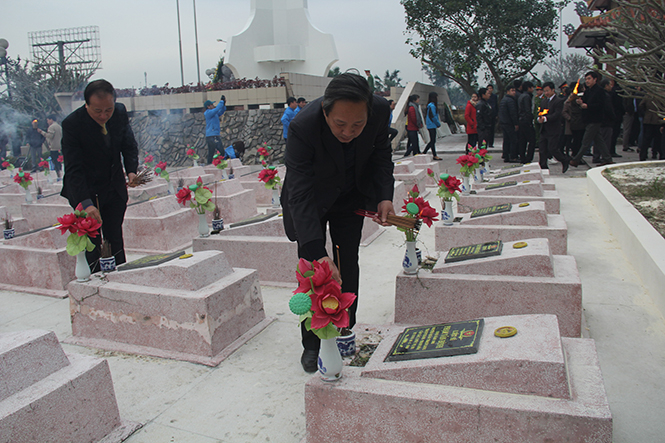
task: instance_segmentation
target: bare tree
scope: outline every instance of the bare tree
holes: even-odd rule
[[[551,81],[557,86],[565,82],[572,82],[578,80],[584,73],[590,69],[591,61],[588,56],[574,53],[566,55],[560,59],[557,57],[545,61],[544,64],[548,69],[543,74],[543,81]]]

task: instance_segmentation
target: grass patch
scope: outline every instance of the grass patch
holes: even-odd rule
[[[665,199],[665,180],[661,179],[660,177],[656,177],[650,182],[645,185],[638,185],[630,190],[630,195],[639,198],[644,198]]]

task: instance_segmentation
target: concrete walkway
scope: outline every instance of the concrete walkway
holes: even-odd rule
[[[299,361],[301,350],[296,316],[287,311],[291,290],[264,286],[262,293],[267,314],[278,320],[215,368],[182,362],[102,351],[64,344],[65,351],[108,358],[121,415],[125,419],[144,423],[144,427],[126,441],[132,443],[299,442],[305,437],[304,385],[310,376],[302,371]],[[588,197],[582,167],[564,177],[552,167],[552,172],[561,200],[561,210],[569,227],[568,252],[576,258],[583,285],[583,301],[586,323],[585,335],[595,339],[614,422],[614,443],[644,443],[665,441],[663,381],[665,377],[665,322],[611,233]],[[403,252],[403,234],[391,228],[387,230],[370,245],[361,249],[361,277],[359,321],[368,324],[385,324],[393,321],[395,276],[400,271]],[[53,330],[61,341],[71,335],[68,301],[21,293],[0,291],[0,332],[36,329]],[[442,166],[454,173],[457,169],[453,152],[462,150],[465,137],[454,136],[441,145]],[[423,228],[420,237],[425,254],[433,255],[434,229]],[[429,197],[434,207],[441,207],[436,199]]]

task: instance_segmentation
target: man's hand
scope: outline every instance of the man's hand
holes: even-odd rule
[[[136,182],[136,174],[131,172],[130,172],[127,174],[128,178],[128,186],[131,187],[135,187],[139,185]]]
[[[90,216],[101,224],[102,224],[102,219],[99,211],[95,206],[91,205],[87,207],[86,206],[85,210],[88,216]]]
[[[327,262],[332,273],[332,278],[341,285],[342,283],[341,275],[339,270],[332,259],[326,256],[316,260],[320,263]]]
[[[373,221],[384,226],[391,226],[387,221],[387,215],[395,215],[394,209],[392,201],[388,200],[385,200],[378,203],[377,216],[373,217]]]

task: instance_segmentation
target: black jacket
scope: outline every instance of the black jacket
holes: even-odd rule
[[[519,125],[518,111],[517,106],[517,102],[512,96],[506,95],[502,99],[499,108],[499,121],[501,125],[515,126]]]
[[[62,123],[62,150],[66,172],[63,181],[62,196],[68,199],[72,208],[81,202],[84,208],[90,205],[96,205],[94,196],[115,191],[127,202],[128,196],[124,168],[127,173],[136,173],[138,166],[138,147],[131,128],[125,106],[116,102],[114,113],[106,125],[110,140],[110,147],[106,146],[101,130],[101,126],[90,117],[84,105],[71,113]]]
[[[517,101],[519,120],[519,126],[533,126],[533,116],[532,93],[524,92],[519,96]]]
[[[564,104],[564,99],[555,94],[549,100],[545,98],[542,99],[540,108],[538,112],[540,113],[543,109],[548,109],[548,113],[546,116],[546,122],[541,125],[541,135],[554,136],[562,134],[564,120],[562,115]]]
[[[285,231],[291,241],[297,240],[304,258],[311,260],[318,259],[326,255],[320,221],[340,197],[345,198],[343,191],[351,186],[347,182],[344,151],[344,146],[335,138],[326,122],[321,105],[322,97],[309,103],[290,124],[285,156],[285,162],[287,170],[281,198]],[[370,114],[367,124],[359,136],[351,142],[355,149],[355,189],[364,196],[365,208],[375,210],[379,202],[393,199],[394,185],[392,153],[388,138],[390,109],[386,100],[374,95]]]
[[[40,148],[45,141],[45,137],[40,133],[39,133],[37,129],[30,127],[27,132],[27,141],[31,148]]]
[[[476,111],[477,129],[479,132],[491,130],[494,124],[493,112],[491,107],[486,100],[481,99],[478,103],[476,107]]]
[[[605,116],[604,108],[607,104],[606,92],[596,84],[590,88],[586,88],[582,98],[583,102],[587,104],[587,108],[582,111],[583,118],[586,124],[595,123],[603,123]]]

